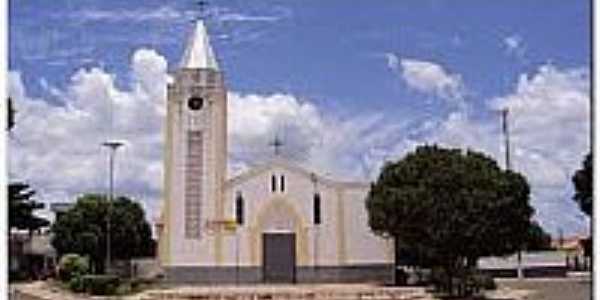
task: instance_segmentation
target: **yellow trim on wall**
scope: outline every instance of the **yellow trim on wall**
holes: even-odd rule
[[[214,122],[212,128],[212,147],[216,147],[213,156],[215,171],[214,184],[217,190],[214,200],[214,206],[215,210],[213,213],[218,220],[225,220],[225,206],[226,198],[228,197],[226,187],[227,154],[227,94],[225,86],[221,85],[219,91],[209,96],[214,97],[216,105],[211,111],[211,118]],[[224,240],[224,233],[219,232],[216,236],[214,246],[214,258],[217,265],[223,265],[224,261],[224,254],[223,250]]]
[[[248,228],[249,234],[247,235],[249,248],[249,252],[251,265],[255,266],[259,266],[260,264],[257,251],[258,247],[257,244],[258,244],[256,236],[259,234],[257,228],[254,226],[249,226]]]
[[[214,248],[215,254],[215,261],[218,266],[223,265],[224,258],[223,257],[223,233],[219,230],[215,238]],[[225,197],[222,197],[222,193],[225,191],[219,191],[219,196],[216,200],[217,220],[225,220],[224,214],[223,203]],[[223,201],[219,201],[220,198]]]
[[[290,200],[285,197],[274,197],[269,200],[263,202],[258,211],[255,215],[249,227],[250,256],[252,265],[257,266],[262,266],[262,236],[266,222],[266,218],[272,210],[283,211],[294,220],[294,232],[296,235],[296,246],[297,260],[296,264],[299,266],[309,266],[308,237],[308,229],[307,222],[303,216],[299,214]]]
[[[395,250],[394,246],[394,242],[393,238],[386,238],[385,241],[385,258],[387,262],[393,262],[394,260],[394,254]]]
[[[338,264],[341,265],[345,264],[347,260],[346,241],[345,218],[345,210],[343,198],[343,192],[341,188],[336,188],[337,204],[337,250]]]
[[[171,261],[170,252],[171,238],[173,238],[171,234],[170,212],[171,200],[171,176],[173,137],[172,138],[173,104],[167,98],[167,111],[165,131],[165,143],[166,147],[164,147],[164,170],[163,179],[164,183],[163,198],[164,203],[162,219],[163,225],[163,231],[161,236],[162,244],[162,248],[160,260],[162,264],[167,264]]]

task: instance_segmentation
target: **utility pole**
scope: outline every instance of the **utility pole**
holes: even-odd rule
[[[504,138],[505,146],[505,156],[506,170],[510,170],[511,169],[510,158],[510,135],[508,125],[508,121],[509,109],[504,107],[501,111],[502,117],[502,126]]]
[[[509,108],[506,107],[500,110],[502,118],[502,129],[504,138],[505,150],[505,166],[506,170],[511,170],[510,152],[510,133],[508,125]],[[517,276],[519,279],[523,278],[522,261],[522,246],[519,247],[517,254]]]
[[[125,144],[121,142],[117,141],[109,141],[102,143],[102,146],[109,148],[110,152],[109,157],[109,188],[108,209],[106,217],[107,218],[106,225],[106,262],[105,271],[107,274],[111,267],[111,233],[111,223],[112,205],[114,194],[114,161],[117,149]]]

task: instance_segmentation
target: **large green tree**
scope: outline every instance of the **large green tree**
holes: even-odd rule
[[[573,198],[579,205],[582,211],[589,216],[591,216],[593,211],[593,157],[592,153],[588,153],[583,161],[582,168],[576,171],[572,178],[573,183],[575,188],[575,194]]]
[[[77,203],[51,226],[54,233],[52,244],[60,255],[67,253],[76,253],[90,258],[94,270],[98,273],[104,272],[104,261],[106,257],[107,217],[110,207],[110,225],[111,257],[115,259],[128,259],[153,255],[155,244],[151,235],[151,228],[145,217],[144,211],[138,203],[126,197],[117,197],[110,206],[106,196],[95,194],[88,194],[78,198]]]
[[[9,203],[8,207],[9,211],[9,225],[10,229],[28,230],[30,233],[43,227],[49,226],[49,222],[47,220],[34,215],[33,212],[36,210],[43,209],[44,207],[43,203],[38,202],[34,199],[35,191],[31,189],[28,184],[19,182],[9,184],[8,190],[8,197]]]
[[[377,234],[397,239],[399,244],[417,253],[419,257],[424,258],[444,271],[447,281],[444,287],[448,292],[453,293],[452,279],[463,275],[474,266],[477,258],[484,256],[499,256],[513,253],[522,247],[527,238],[527,234],[533,209],[529,204],[530,189],[526,179],[520,174],[510,171],[502,170],[493,159],[482,153],[457,149],[446,149],[435,146],[421,146],[401,160],[384,166],[377,180],[371,187],[366,204],[369,216],[369,226]]]

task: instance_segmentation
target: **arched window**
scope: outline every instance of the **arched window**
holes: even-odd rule
[[[271,182],[271,190],[272,192],[276,192],[277,188],[277,179],[275,175],[272,175]]]
[[[315,225],[317,225],[321,224],[321,198],[319,193],[315,193],[314,195],[313,208],[313,221]]]
[[[284,192],[285,190],[285,179],[284,175],[281,175],[280,180],[280,186],[281,192]]]
[[[236,223],[241,226],[244,222],[244,200],[242,196],[241,192],[237,192],[235,204],[235,209]]]

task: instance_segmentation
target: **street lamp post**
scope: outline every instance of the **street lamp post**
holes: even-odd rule
[[[112,203],[114,195],[114,162],[116,151],[118,148],[124,145],[122,142],[116,141],[108,141],[103,143],[102,142],[102,146],[110,149],[109,160],[109,202],[108,209],[106,217],[107,218],[106,227],[106,262],[105,271],[107,274],[110,269],[111,261],[111,234],[110,236],[111,228],[111,223]]]

